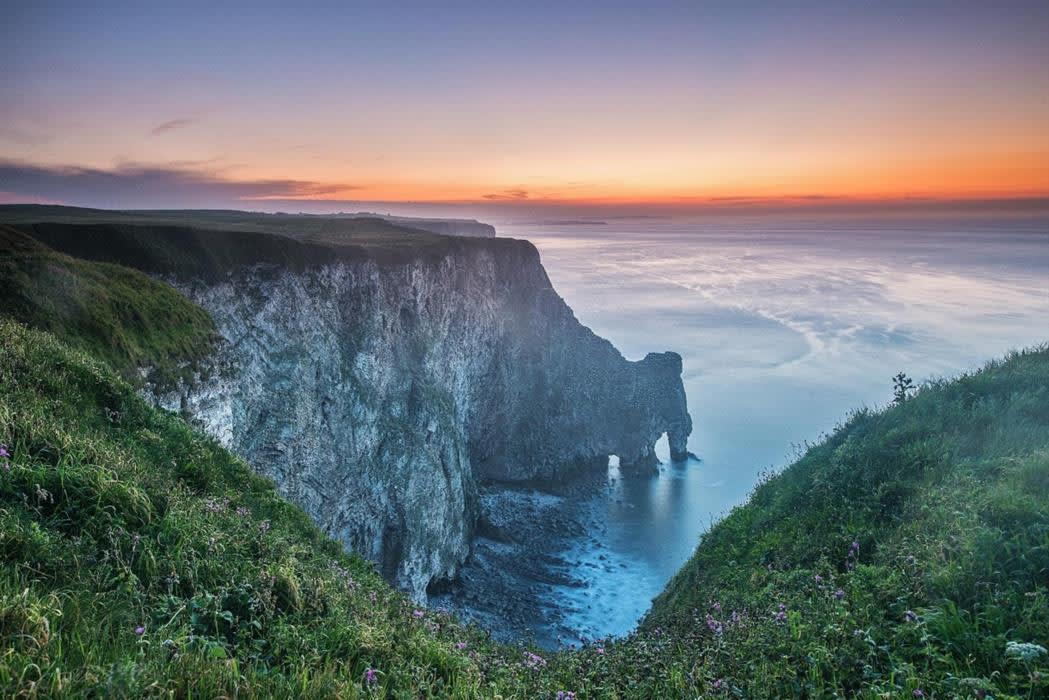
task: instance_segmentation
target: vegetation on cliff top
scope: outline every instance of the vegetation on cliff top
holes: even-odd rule
[[[40,205],[0,205],[0,222],[59,251],[83,259],[121,264],[152,274],[217,280],[241,266],[266,265],[283,269],[299,269],[325,264],[339,259],[370,260],[380,264],[403,264],[410,261],[438,259],[458,250],[502,250],[530,243],[506,238],[469,238],[441,235],[375,218],[347,218],[300,215],[270,215],[250,212],[191,210],[126,212]]]
[[[127,378],[135,378],[140,368],[151,368],[157,381],[167,381],[175,378],[212,351],[217,332],[209,315],[171,287],[124,266],[80,260],[58,253],[11,227],[0,225],[0,316],[8,316],[33,327],[49,331],[71,345],[107,362]]]

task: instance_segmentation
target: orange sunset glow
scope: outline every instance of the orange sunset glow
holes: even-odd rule
[[[25,7],[7,30],[16,68],[0,86],[4,116],[0,134],[0,195],[4,200],[158,206],[164,204],[160,180],[193,181],[202,204],[310,201],[710,205],[734,199],[793,201],[930,199],[937,200],[1045,198],[1049,192],[1049,42],[1044,42],[1045,15],[1033,6],[1010,14],[961,5],[947,23],[941,11],[903,7],[855,12],[826,9],[717,12],[710,7],[641,16],[622,9],[605,22],[566,9],[553,30],[538,16],[492,8],[466,15],[419,13],[391,16],[360,10],[326,23],[264,11],[226,27],[195,18],[126,13],[110,25],[74,11],[47,18],[51,30],[24,41],[43,16]],[[97,54],[86,43],[86,24],[110,49]],[[445,42],[426,41],[434,22],[443,28]],[[538,21],[547,29],[540,42],[527,29]],[[238,38],[236,54],[224,53],[232,38]],[[188,35],[193,54],[182,51]]]

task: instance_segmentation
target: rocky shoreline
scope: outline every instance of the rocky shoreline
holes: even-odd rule
[[[481,523],[471,554],[455,581],[432,589],[428,600],[431,607],[444,608],[489,630],[495,638],[508,642],[532,641],[546,648],[578,644],[589,634],[570,623],[572,609],[563,605],[564,597],[555,593],[566,588],[584,589],[589,585],[579,567],[596,565],[592,562],[583,562],[572,553],[580,543],[596,548],[602,548],[601,536],[606,531],[595,504],[612,497],[615,481],[608,471],[597,470],[581,474],[565,482],[544,484],[541,488],[492,483],[481,488]]]

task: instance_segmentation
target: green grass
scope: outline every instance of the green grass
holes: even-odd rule
[[[12,228],[0,224],[0,314],[53,333],[63,340],[107,362],[128,378],[138,377],[139,368],[149,368],[158,382],[169,381],[191,370],[196,363],[212,351],[216,337],[214,325],[207,313],[169,286],[123,266],[79,260],[56,252]]]
[[[574,691],[577,698],[774,697],[954,697],[1037,698],[1049,695],[1049,658],[1008,655],[1007,642],[1049,643],[1049,349],[1021,353],[957,380],[931,383],[899,407],[858,413],[788,469],[757,487],[752,498],[710,531],[635,634],[616,642],[529,661],[522,649],[490,643],[485,634],[432,610],[416,618],[412,606],[359,557],[344,552],[248,467],[175,416],[148,407],[111,368],[47,334],[6,320],[0,323],[0,441],[11,453],[0,473],[0,697],[351,697],[555,698],[558,691]],[[377,671],[374,686],[364,681],[367,668]]]

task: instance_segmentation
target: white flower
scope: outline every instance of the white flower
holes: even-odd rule
[[[1047,653],[1046,648],[1037,644],[1025,642],[1015,642],[1011,641],[1006,643],[1006,655],[1027,662],[1032,661]]]

